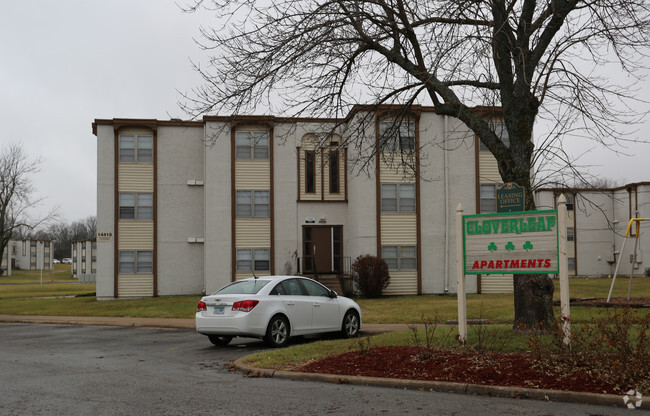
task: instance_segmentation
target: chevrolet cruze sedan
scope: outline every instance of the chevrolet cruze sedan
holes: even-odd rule
[[[204,297],[198,302],[195,322],[197,331],[207,336],[214,345],[226,345],[235,337],[260,337],[271,347],[283,347],[292,336],[335,332],[339,332],[345,337],[356,337],[361,327],[361,310],[357,303],[348,298],[340,296],[320,283],[309,278],[294,276],[266,276],[235,281],[209,296]]]

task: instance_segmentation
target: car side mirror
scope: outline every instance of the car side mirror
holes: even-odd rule
[[[334,290],[330,290],[329,293],[329,297],[333,299],[337,298],[338,295],[337,294]]]

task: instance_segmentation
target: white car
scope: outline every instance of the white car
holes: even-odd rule
[[[267,344],[273,347],[283,347],[292,336],[333,332],[339,332],[346,337],[356,337],[361,327],[361,310],[357,303],[348,298],[340,296],[323,285],[309,278],[294,276],[266,276],[241,280],[231,283],[213,294],[202,298],[198,303],[195,320],[197,332],[208,336],[211,342],[216,345],[227,345],[234,336],[263,338]]]

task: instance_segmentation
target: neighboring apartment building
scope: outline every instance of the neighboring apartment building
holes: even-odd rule
[[[52,241],[40,240],[21,240],[9,242],[10,269],[32,270],[53,269],[53,264],[54,244]]]
[[[438,294],[456,291],[455,260],[456,247],[455,226],[456,207],[461,202],[466,214],[489,211],[494,205],[492,193],[500,180],[493,155],[478,148],[474,134],[457,119],[436,115],[430,107],[414,107],[405,119],[396,119],[396,107],[387,106],[370,112],[358,107],[346,120],[294,118],[290,119],[267,116],[204,117],[203,121],[169,121],[134,119],[96,119],[92,129],[98,140],[97,291],[98,299],[165,295],[209,293],[236,279],[265,274],[322,274],[347,272],[357,256],[370,253],[383,257],[389,265],[391,280],[385,295]],[[468,276],[468,292],[490,289],[499,280]],[[354,134],[367,136],[364,146],[346,145]],[[367,171],[360,172],[359,160],[370,160]],[[367,126],[359,121],[370,115],[373,121]]]
[[[75,241],[71,243],[72,262],[71,266],[72,272],[72,276],[77,278],[86,277],[83,279],[87,282],[88,278],[85,276],[96,275],[97,259],[97,244],[95,239],[91,241]],[[94,279],[90,279],[90,280],[94,281]]]
[[[630,184],[611,189],[541,189],[536,192],[537,209],[556,209],[558,196],[563,193],[567,198],[567,246],[570,275],[585,276],[609,276],[613,275],[618,257],[622,256],[618,272],[619,275],[629,276],[631,271],[634,275],[642,275],[650,272],[650,263],[645,257],[650,254],[650,220],[641,222],[635,260],[634,253],[636,234],[636,226],[631,228],[630,237],[625,246],[625,250],[621,253],[624,237],[631,218],[650,218],[650,181]]]

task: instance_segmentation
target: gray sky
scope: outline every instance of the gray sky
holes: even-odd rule
[[[84,0],[21,0],[4,2],[0,20],[0,146],[20,141],[32,157],[43,157],[42,171],[32,179],[40,195],[46,197],[41,212],[57,204],[64,219],[71,222],[96,213],[96,139],[91,130],[91,122],[97,118],[187,118],[176,105],[180,97],[177,90],[187,91],[200,83],[200,77],[191,69],[190,58],[196,61],[205,57],[193,40],[199,33],[199,25],[210,25],[209,13],[189,15],[182,13],[173,0],[116,0],[106,1]],[[582,164],[596,164],[589,170],[595,174],[616,179],[625,183],[650,180],[648,165],[650,146],[633,146],[627,151],[638,155],[631,157],[617,156],[599,149],[593,150],[581,160]],[[640,127],[642,139],[650,139],[650,122]],[[645,98],[650,96],[650,81],[640,85]],[[574,150],[581,153],[586,149],[585,144],[578,144]]]

